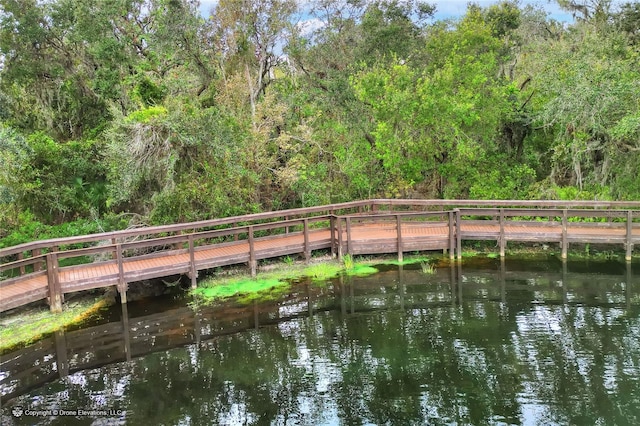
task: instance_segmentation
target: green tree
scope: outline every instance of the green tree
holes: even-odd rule
[[[361,73],[353,82],[361,100],[371,105],[377,122],[375,132],[376,152],[388,173],[392,174],[394,185],[399,195],[420,183],[426,184],[425,196],[468,196],[473,181],[482,177],[472,168],[481,166],[495,147],[495,142],[500,124],[509,108],[508,95],[519,90],[508,81],[498,77],[502,42],[494,36],[490,25],[485,21],[479,8],[471,7],[465,17],[454,29],[441,24],[432,29],[426,47],[429,61],[426,67],[415,69],[401,62],[389,68],[381,67]]]
[[[638,162],[638,130],[640,79],[637,55],[631,50],[622,33],[598,30],[586,22],[579,24],[559,40],[552,43],[537,43],[530,46],[530,53],[520,64],[521,70],[531,75],[531,87],[536,93],[532,100],[536,127],[547,132],[551,136],[549,160],[551,167],[547,182],[551,185],[562,186],[573,186],[594,196],[622,198],[637,197],[638,180],[632,170]],[[554,196],[549,193],[542,193],[544,197]]]

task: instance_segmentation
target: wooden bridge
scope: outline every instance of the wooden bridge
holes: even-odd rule
[[[562,259],[566,259],[569,243],[615,244],[625,246],[627,262],[631,259],[634,244],[640,242],[640,202],[476,201],[444,200],[395,200],[378,199],[239,216],[213,220],[38,241],[0,250],[0,272],[5,278],[0,283],[0,311],[4,311],[46,298],[52,311],[61,311],[65,293],[115,286],[126,304],[127,283],[186,273],[195,288],[198,271],[226,265],[247,263],[255,277],[258,260],[302,253],[307,261],[314,250],[329,250],[333,255],[397,253],[400,261],[404,251],[446,250],[452,259],[461,259],[462,240],[496,240],[503,258],[508,241],[548,243],[560,243]]]

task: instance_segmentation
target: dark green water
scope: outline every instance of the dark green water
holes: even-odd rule
[[[132,303],[125,312],[114,311],[115,321],[85,330],[66,333],[34,346],[29,359],[22,363],[3,356],[1,390],[3,395],[2,424],[179,424],[183,425],[236,424],[318,425],[323,424],[413,424],[640,425],[640,288],[637,265],[576,262],[563,266],[558,262],[509,262],[489,261],[457,267],[439,267],[435,275],[426,275],[417,267],[392,268],[366,278],[344,278],[319,286],[302,281],[280,300],[243,307],[228,304],[200,310],[197,315],[173,301],[171,308]],[[52,412],[36,417],[35,410],[107,410],[103,413],[62,416]],[[24,411],[19,418],[12,413],[18,406]]]

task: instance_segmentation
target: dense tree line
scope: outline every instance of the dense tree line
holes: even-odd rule
[[[640,199],[640,4],[613,5],[609,0],[557,1],[576,16],[573,24],[557,23],[540,9],[509,0],[484,8],[471,3],[461,19],[443,21],[434,19],[435,6],[412,0],[319,0],[303,11],[295,0],[220,0],[208,17],[202,17],[197,0],[0,0],[0,238],[19,228],[34,238],[42,227],[63,223],[94,223],[98,226],[124,226],[132,216],[145,223],[166,223],[372,197],[469,198]]]

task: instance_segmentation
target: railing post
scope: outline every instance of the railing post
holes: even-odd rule
[[[567,226],[568,228],[567,219],[567,209],[563,209],[562,224],[562,237],[561,258],[563,259],[567,259],[568,244],[567,237]]]
[[[234,241],[238,241],[238,233],[235,233],[234,236]],[[233,228],[237,228],[238,224],[234,222],[233,225],[232,223]]]
[[[456,250],[458,262],[462,260],[462,254],[461,243],[462,239],[461,230],[461,212],[459,208],[454,209],[454,210],[456,218]]]
[[[341,217],[337,217],[338,225],[337,229],[338,235],[338,245],[337,250],[338,258],[342,260],[343,254],[343,236],[342,223],[342,219]]]
[[[310,245],[309,240],[309,236],[308,219],[304,217],[303,222],[304,246],[304,252],[305,262],[309,262],[311,255]]]
[[[248,226],[249,251],[249,265],[251,273],[251,277],[256,277],[257,273],[257,263],[255,255],[254,240],[254,236],[253,225]]]
[[[625,258],[627,262],[631,262],[632,258],[633,244],[632,236],[633,226],[633,215],[631,210],[627,211],[626,235],[626,253]]]
[[[289,234],[290,232],[289,226],[285,226],[285,234]],[[285,221],[288,221],[289,220],[289,216],[287,215],[283,218],[285,218]]]
[[[450,260],[454,261],[455,253],[455,242],[454,219],[454,214],[453,210],[448,212],[449,235],[449,254]]]
[[[113,259],[117,259],[117,250],[114,249],[112,252],[111,258]],[[117,240],[116,238],[112,238],[111,240],[111,244],[114,246],[118,245],[117,244]]]
[[[54,251],[47,254],[47,274],[48,282],[49,300],[50,310],[56,313],[62,311],[62,294],[59,279],[58,268],[59,268],[57,255]]]
[[[335,218],[333,215],[333,211],[331,211],[330,222],[330,236],[331,252],[331,256],[333,259],[336,255],[335,238]]]
[[[42,259],[41,259],[34,264],[34,272],[42,271],[45,263]],[[36,257],[41,255],[41,249],[34,249],[32,252],[32,257]]]
[[[125,279],[123,261],[122,248],[120,244],[116,244],[116,255],[118,270],[118,291],[120,294],[122,304],[127,304],[127,294],[126,296],[127,288],[127,283]]]
[[[401,216],[398,214],[396,214],[396,218],[397,238],[397,248],[398,262],[402,264],[403,258],[403,250],[402,233],[402,229]]]
[[[17,255],[17,259],[19,260],[23,260],[24,259],[24,255],[23,252],[19,252]],[[24,275],[26,271],[24,266],[21,266],[19,267],[20,275]]]
[[[500,257],[503,258],[505,257],[505,249],[506,243],[505,239],[504,220],[504,209],[500,208],[499,222],[500,226],[499,246],[500,248]]]
[[[173,245],[173,250],[179,250],[185,247],[181,244],[183,243],[176,243],[174,244]],[[179,231],[176,231],[176,235],[182,235],[182,231],[181,230],[177,230]]]
[[[190,268],[191,288],[193,289],[197,288],[197,282],[198,272],[196,268],[195,261],[195,256],[194,237],[192,233],[188,237],[189,252],[190,260]]]
[[[347,242],[347,254],[349,254],[353,255],[353,251],[351,235],[351,219],[348,215],[346,218],[346,222]]]

